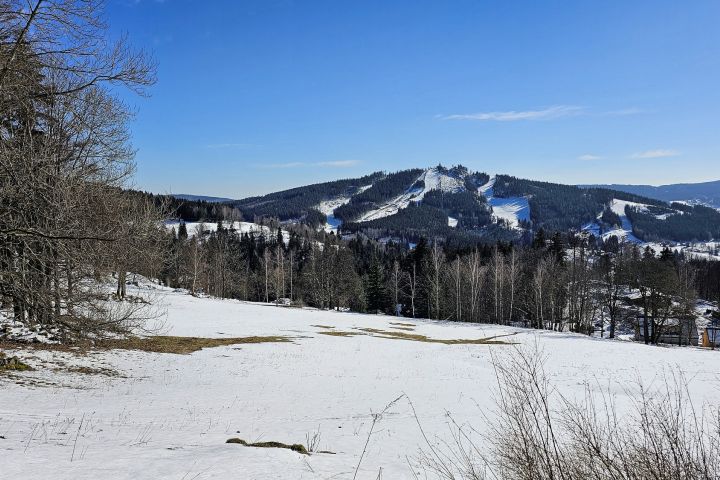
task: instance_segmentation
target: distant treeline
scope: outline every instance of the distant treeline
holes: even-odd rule
[[[617,323],[634,320],[640,312],[657,322],[649,341],[654,341],[673,318],[694,318],[695,300],[698,294],[709,300],[720,300],[720,262],[691,260],[665,249],[661,252],[644,251],[632,244],[604,243],[595,237],[556,233],[547,237],[542,228],[526,247],[505,242],[461,247],[420,239],[414,249],[393,243],[382,244],[360,235],[348,241],[305,227],[292,231],[286,243],[278,229],[265,234],[239,234],[222,226],[202,236],[188,236],[183,226],[168,242],[167,259],[161,277],[169,285],[225,297],[256,301],[272,301],[287,298],[294,302],[321,308],[346,308],[360,312],[400,313],[405,316],[474,322],[490,322],[589,333],[595,328],[595,320],[602,316],[612,321],[611,336]],[[409,207],[410,212],[430,207]]]

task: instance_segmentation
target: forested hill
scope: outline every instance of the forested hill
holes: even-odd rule
[[[414,243],[421,238],[442,238],[462,242],[528,239],[541,228],[547,232],[587,231],[606,240],[613,236],[620,240],[688,242],[720,239],[720,212],[710,208],[668,202],[637,193],[601,187],[580,187],[470,171],[462,166],[409,169],[397,172],[377,172],[358,178],[345,179],[299,187],[274,193],[221,203],[176,199],[171,203],[181,219],[215,221],[229,216],[247,221],[271,218],[286,222],[296,222],[338,233],[364,233],[375,238],[394,238]]]
[[[702,204],[716,208],[720,208],[720,180],[710,182],[671,184],[658,186],[646,185],[613,184],[603,185],[580,185],[587,188],[599,187],[622,191],[669,202],[676,202],[680,201],[695,204]]]

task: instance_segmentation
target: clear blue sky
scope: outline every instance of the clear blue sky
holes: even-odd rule
[[[239,0],[235,1],[145,0],[108,0],[107,17],[114,32],[127,32],[134,45],[153,51],[158,64],[158,82],[148,99],[128,98],[139,113],[132,126],[138,164],[135,186],[156,192],[191,193],[237,198],[310,183],[386,170],[459,163],[476,170],[568,183],[667,183],[720,179],[720,11],[719,1],[443,1]]]

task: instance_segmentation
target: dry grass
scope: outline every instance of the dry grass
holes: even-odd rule
[[[366,335],[363,333],[358,332],[342,331],[322,331],[317,333],[330,336],[344,337],[348,337],[362,335]]]
[[[413,334],[402,332],[384,330],[372,328],[360,328],[359,330],[366,332],[380,338],[397,339],[429,343],[436,343],[449,345],[470,344],[497,345],[509,345],[513,343],[497,339],[508,335],[497,336],[475,339],[438,339],[432,338],[419,334]]]
[[[415,328],[411,327],[395,326],[394,326],[390,328],[392,328],[397,330],[410,331],[415,331]]]
[[[17,371],[30,371],[34,369],[28,365],[19,361],[11,364],[0,365],[0,372]]]
[[[390,325],[405,327],[416,327],[416,324],[399,322],[389,322]]]
[[[305,455],[309,455],[309,453],[305,446],[301,444],[293,444],[291,445],[273,441],[264,442],[260,442],[250,443],[242,439],[238,438],[231,438],[226,441],[226,443],[232,443],[250,447],[267,448],[279,448],[288,449]]]
[[[328,329],[332,329],[336,328],[334,326],[322,325],[312,325],[310,326],[319,328]]]
[[[88,375],[101,375],[111,377],[121,377],[121,375],[115,370],[108,368],[98,367],[79,366],[75,367],[71,367],[66,369],[56,369],[56,371],[64,371],[70,373],[74,373]]]
[[[105,340],[97,345],[102,348],[113,349],[136,350],[159,353],[189,354],[204,348],[241,344],[275,343],[292,342],[292,338],[285,336],[263,336],[219,338],[183,337],[175,336],[152,336],[148,337],[131,337],[123,339]]]

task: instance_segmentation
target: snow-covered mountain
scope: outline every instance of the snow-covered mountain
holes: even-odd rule
[[[605,188],[581,187],[522,179],[505,175],[473,172],[462,166],[447,168],[439,165],[431,168],[405,170],[392,173],[378,172],[360,178],[346,179],[301,187],[233,202],[247,220],[263,217],[273,217],[285,222],[303,222],[331,232],[348,234],[361,231],[372,236],[415,238],[420,236],[451,237],[461,240],[480,236],[490,240],[529,237],[540,229],[550,232],[572,230],[589,232],[606,240],[614,236],[621,240],[641,242],[688,242],[717,240],[720,236],[720,212],[703,206],[675,202],[671,203],[623,191]]]

